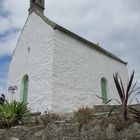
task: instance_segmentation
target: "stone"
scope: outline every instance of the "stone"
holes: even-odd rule
[[[24,126],[15,126],[17,127],[13,127],[8,130],[8,136],[10,137],[22,139],[27,132],[28,132],[28,128]]]
[[[62,129],[61,128],[56,126],[55,124],[51,123],[49,123],[46,128],[43,134],[42,139],[43,140],[47,140],[45,139],[49,140],[53,140],[51,139],[55,140],[60,139],[61,140],[62,136]]]
[[[58,125],[51,123],[50,122],[47,126],[43,125],[31,126],[26,127],[24,126],[19,126],[13,127],[9,129],[0,129],[0,140],[140,140],[140,124],[138,123],[134,123],[126,128],[124,128],[119,131],[117,131],[114,124],[109,124],[109,126],[103,129],[102,130],[100,125],[93,126],[89,124],[83,125],[84,126],[80,129],[78,128],[80,127],[74,124],[67,124],[69,123],[59,124]]]
[[[28,140],[40,140],[42,138],[45,128],[46,127],[42,125],[38,125],[40,126],[37,126],[30,128],[26,134],[25,138],[23,139]]]
[[[59,121],[55,121],[55,124],[58,124],[56,125],[61,124],[65,124],[67,122],[65,120],[61,120]]]
[[[94,131],[92,126],[90,125],[83,125],[82,129],[81,130],[81,134],[80,132],[82,140],[89,140],[87,139],[92,140],[94,136]]]
[[[106,139],[109,140],[118,140],[118,138],[115,126],[116,125],[110,124],[105,130]]]
[[[19,138],[11,137],[11,139],[9,140],[19,140]]]
[[[62,124],[61,126],[62,128],[63,136],[72,137],[78,137],[80,135],[79,131],[79,127],[75,125],[71,124]]]
[[[6,130],[2,129],[0,129],[0,140],[8,140],[6,134]]]
[[[132,140],[140,140],[140,124],[136,123],[134,123],[131,125],[119,132],[119,140],[123,139]]]
[[[42,130],[37,132],[36,131],[35,136],[40,137],[42,136],[44,131]]]

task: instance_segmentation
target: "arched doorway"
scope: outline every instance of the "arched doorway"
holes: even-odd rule
[[[107,82],[106,78],[102,78],[101,81],[101,87],[102,97],[102,101],[105,105],[106,104],[108,100],[107,97]]]
[[[28,89],[29,83],[29,79],[28,75],[26,75],[23,77],[22,84],[23,89],[22,92],[23,90],[22,96],[22,100],[25,102],[27,102],[28,94]]]

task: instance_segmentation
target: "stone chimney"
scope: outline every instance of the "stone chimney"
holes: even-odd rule
[[[34,11],[40,14],[44,14],[44,11],[45,7],[44,9],[45,5],[45,0],[30,0],[30,7],[28,11],[29,11],[29,15],[30,14]]]

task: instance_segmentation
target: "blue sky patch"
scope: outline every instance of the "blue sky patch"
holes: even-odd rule
[[[11,60],[11,56],[7,55],[0,57],[0,90],[5,89],[6,89],[7,84],[6,86],[7,81],[6,83],[8,75],[9,64]]]

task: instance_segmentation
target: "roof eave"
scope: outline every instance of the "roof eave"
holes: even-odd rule
[[[56,30],[56,29],[60,30],[65,33],[71,36],[76,38],[86,44],[92,47],[92,49],[94,45],[94,48],[98,51],[99,51],[104,54],[122,63],[126,65],[127,65],[127,62],[126,62],[122,60],[118,57],[108,51],[97,45],[93,43],[78,35],[72,32],[57,24],[56,25],[54,29]]]

